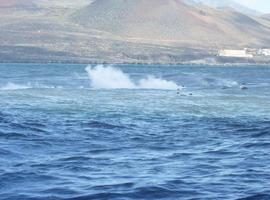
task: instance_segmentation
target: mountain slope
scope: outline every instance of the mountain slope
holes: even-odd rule
[[[263,19],[270,20],[270,14],[266,14],[262,16]]]
[[[193,4],[204,4],[211,7],[221,9],[232,9],[238,12],[240,12],[244,14],[253,15],[260,15],[260,13],[254,10],[244,6],[231,0],[186,0],[186,3]]]
[[[8,8],[11,9],[32,9],[36,8],[36,4],[33,1],[29,0],[0,0],[0,9]]]
[[[76,8],[85,6],[89,4],[89,3],[94,0],[36,0],[36,3],[42,7],[47,8],[64,8],[69,9],[71,8],[76,9]]]
[[[95,2],[75,13],[72,18],[75,22],[83,25],[91,29],[95,29],[113,34],[122,38],[140,42],[160,43],[161,42],[177,44],[184,44],[190,46],[216,46],[220,47],[237,45],[241,46],[252,45],[259,45],[263,43],[270,43],[268,37],[270,30],[255,19],[234,11],[223,10],[218,10],[204,6],[194,6],[188,5],[181,0],[116,0],[96,0]]]
[[[216,9],[203,4],[187,5],[184,0],[97,0],[90,4],[91,0],[79,0],[75,2],[71,0],[0,0],[0,62],[50,62],[121,63],[205,63],[228,62],[228,60],[223,60],[216,56],[219,49],[224,48],[264,47],[270,46],[269,37],[270,21],[260,17],[244,15],[231,9]],[[255,58],[249,62],[269,63],[270,58]],[[246,60],[229,59],[230,62],[246,62]],[[27,9],[34,4],[38,9]]]

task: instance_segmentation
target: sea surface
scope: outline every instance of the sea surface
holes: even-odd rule
[[[96,65],[40,64],[0,64],[0,200],[7,200],[157,200],[195,200],[199,199],[212,200],[266,200],[270,199],[270,68],[257,66],[235,66],[225,67],[203,66],[113,65]]]

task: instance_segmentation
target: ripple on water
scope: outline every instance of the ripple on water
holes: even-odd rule
[[[187,197],[191,198],[192,195],[194,199],[197,195],[197,198],[200,194],[200,193],[190,190],[183,190],[179,189],[175,190],[174,189],[170,189],[160,186],[149,186],[145,187],[141,187],[135,188],[130,192],[124,192],[126,191],[118,192],[105,192],[88,195],[80,196],[68,199],[66,200],[87,200],[91,199],[95,200],[106,199],[114,200],[123,199],[123,200],[128,199],[150,199],[154,200],[159,199],[163,199],[170,200],[182,198],[184,199],[188,199]],[[130,186],[128,183],[128,187],[131,187]],[[117,191],[117,188],[114,189]],[[131,190],[130,188],[128,189]]]
[[[159,90],[108,89],[104,90],[77,89],[81,86],[88,89],[92,82],[88,79],[79,79],[72,75],[77,72],[80,77],[88,78],[84,66],[79,65],[55,67],[55,65],[22,65],[12,64],[8,67],[0,64],[1,84],[19,81],[23,84],[33,79],[42,84],[52,86],[61,86],[62,89],[54,87],[41,90],[37,88],[25,90],[1,91],[0,106],[0,200],[85,200],[147,200],[197,200],[201,199],[214,200],[235,200],[240,198],[248,200],[256,199],[260,200],[269,199],[270,161],[270,129],[269,84],[261,87],[260,83],[270,83],[270,70],[265,68],[225,67],[219,68],[209,67],[177,67],[163,68],[159,66],[119,66],[134,85],[150,75],[175,82],[179,86],[184,84],[185,88],[177,95],[177,91]],[[250,90],[240,91],[238,83],[248,83]],[[181,96],[181,92],[194,95]]]
[[[86,122],[82,123],[82,126],[85,127],[90,128],[105,129],[125,129],[126,127],[124,126],[116,125],[108,123],[97,121],[89,121],[91,122]]]
[[[244,198],[236,199],[239,200],[269,200],[270,199],[270,195],[268,194],[255,194],[257,195],[252,195]]]

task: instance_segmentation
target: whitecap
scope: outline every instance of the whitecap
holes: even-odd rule
[[[145,78],[138,80],[137,82],[131,79],[130,76],[119,69],[115,67],[111,66],[98,65],[94,67],[90,65],[85,68],[87,72],[91,82],[91,87],[94,89],[150,89],[169,90],[173,90],[182,89],[182,87],[177,85],[175,82],[162,79],[163,78],[158,78],[150,75]]]

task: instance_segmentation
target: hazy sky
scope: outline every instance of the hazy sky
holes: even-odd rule
[[[237,2],[249,7],[253,9],[259,10],[260,12],[269,13],[270,13],[270,0],[234,0]]]

